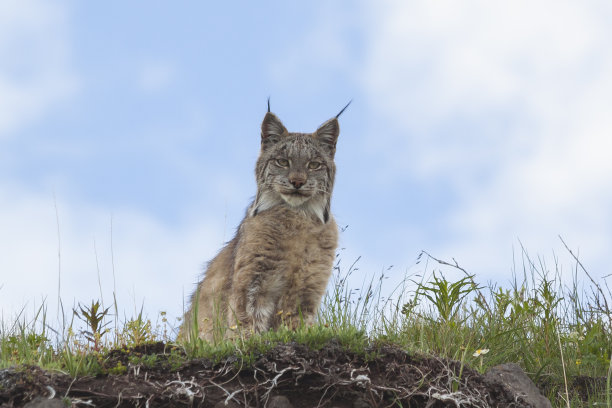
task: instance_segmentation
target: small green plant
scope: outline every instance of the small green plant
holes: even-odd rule
[[[12,335],[0,340],[0,354],[3,358],[13,363],[20,363],[24,361],[28,361],[32,363],[40,363],[52,350],[49,340],[45,335],[32,332],[26,333],[25,332],[17,335]]]
[[[74,337],[71,329],[69,329],[68,337],[64,344],[60,354],[59,355],[62,368],[68,372],[68,374],[75,378],[84,375],[95,375],[101,371],[101,366],[99,361],[100,355],[97,351],[93,353],[88,352],[87,347],[82,347]]]
[[[127,367],[125,366],[119,361],[115,366],[110,368],[107,372],[111,375],[122,375],[126,373],[127,371]]]
[[[169,354],[168,358],[169,370],[174,371],[178,369],[185,363],[186,359],[186,358],[176,347],[172,347]]]
[[[455,325],[458,319],[457,318],[462,301],[471,293],[480,289],[473,283],[473,275],[467,276],[456,282],[450,282],[443,277],[438,278],[434,271],[433,276],[433,282],[429,285],[418,283],[417,295],[423,295],[434,305],[441,323],[451,325]]]
[[[142,307],[137,317],[129,320],[125,323],[121,336],[126,346],[132,347],[155,341],[155,334],[153,333],[151,321],[143,317]]]
[[[110,307],[103,310],[99,302],[100,301],[92,301],[91,305],[85,308],[79,304],[79,310],[73,309],[74,315],[86,324],[88,330],[81,331],[84,336],[90,343],[95,352],[100,352],[102,348],[102,337],[111,330],[105,327],[111,323],[109,322],[104,323],[104,320],[108,314]]]
[[[151,354],[149,355],[133,355],[128,358],[128,359],[130,363],[131,364],[135,366],[137,365],[141,365],[147,368],[153,368],[158,361],[158,358],[156,354]]]

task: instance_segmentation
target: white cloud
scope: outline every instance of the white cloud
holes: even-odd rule
[[[485,122],[494,114],[499,114],[519,106],[523,115],[516,119],[527,122],[517,124],[528,126],[531,120],[550,122],[566,118],[571,106],[570,101],[583,84],[575,84],[576,75],[588,75],[599,50],[605,50],[605,38],[597,27],[606,23],[595,11],[589,14],[577,3],[537,3],[513,2],[503,6],[474,1],[458,3],[446,2],[412,4],[395,2],[387,7],[376,6],[366,12],[372,16],[369,32],[368,51],[363,78],[372,100],[373,109],[379,109],[387,118],[400,121],[404,129],[412,132],[411,138],[424,133],[432,139],[417,141],[420,155],[411,156],[418,170],[433,171],[446,164],[456,164],[455,156],[473,151],[477,142],[489,149],[506,150],[516,143],[531,144],[532,137],[514,134],[512,140],[504,140],[501,135],[493,133],[474,135],[445,135],[442,141],[430,133],[445,121],[460,117]]]
[[[124,315],[132,317],[144,300],[145,312],[154,319],[158,311],[167,311],[170,319],[182,315],[182,295],[190,295],[206,261],[214,256],[221,246],[223,226],[219,220],[211,222],[194,213],[190,218],[195,221],[185,225],[167,225],[157,219],[129,210],[118,210],[111,215],[109,211],[79,202],[67,202],[59,196],[57,203],[59,218],[59,247],[57,218],[52,194],[35,193],[4,183],[0,189],[0,225],[3,232],[0,236],[0,268],[2,275],[0,294],[0,309],[5,320],[9,322],[23,306],[31,317],[35,306],[45,298],[50,318],[54,319],[56,312],[58,285],[58,252],[61,256],[61,299],[68,312],[75,302],[87,303],[94,299],[100,299],[99,278],[105,305],[110,305],[115,290],[122,319]],[[115,276],[115,288],[113,288],[113,264]]]
[[[609,74],[612,64],[612,53],[608,45],[612,32],[609,23],[612,12],[604,3],[515,2],[504,4],[474,1],[470,2],[377,3],[365,11],[370,17],[363,83],[378,117],[398,131],[377,134],[373,145],[394,146],[391,173],[409,173],[425,182],[450,181],[460,198],[445,220],[452,240],[442,236],[439,251],[466,260],[480,271],[504,270],[510,258],[510,246],[518,237],[537,251],[549,252],[553,246],[558,248],[557,233],[585,249],[583,253],[593,267],[603,267],[612,241],[610,209],[612,205],[612,163],[610,159],[612,126],[612,81]],[[471,123],[461,132],[462,121]]]
[[[77,87],[77,82],[69,66],[70,55],[66,31],[66,11],[59,5],[36,0],[10,0],[0,3],[0,138],[5,137],[17,128],[39,117],[60,101],[74,93]]]

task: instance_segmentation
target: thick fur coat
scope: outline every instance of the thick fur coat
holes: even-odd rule
[[[261,150],[256,166],[257,193],[234,237],[208,265],[203,279],[192,296],[190,308],[186,313],[178,338],[186,340],[196,335],[210,341],[265,331],[285,323],[292,328],[313,322],[332,271],[339,232],[330,210],[330,206],[335,174],[334,158],[339,129],[337,117],[329,120],[312,133],[290,133],[273,113],[268,112],[263,120],[261,134]]]

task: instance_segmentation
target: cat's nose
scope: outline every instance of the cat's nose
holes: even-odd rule
[[[297,189],[298,189],[304,185],[305,183],[305,181],[301,180],[290,180],[291,184]]]
[[[304,185],[306,181],[306,179],[302,177],[298,176],[294,176],[289,178],[290,183],[294,186],[294,188],[298,189]]]

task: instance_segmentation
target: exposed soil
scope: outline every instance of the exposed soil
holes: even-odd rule
[[[167,345],[159,343],[130,350],[118,350],[111,352],[105,364],[122,374],[108,374],[74,379],[62,373],[44,371],[37,367],[24,367],[0,371],[0,407],[15,407],[22,406],[36,397],[48,398],[52,395],[76,406],[117,407],[149,406],[180,407],[248,406],[253,407],[280,406],[300,408],[305,407],[325,407],[352,408],[397,406],[410,407],[520,407],[526,405],[501,384],[488,382],[482,375],[465,367],[461,370],[460,362],[429,357],[411,355],[396,347],[386,346],[379,347],[367,358],[360,354],[348,352],[333,342],[319,350],[312,350],[297,344],[280,345],[257,357],[252,364],[244,364],[239,356],[229,358],[217,363],[202,358],[177,365],[175,352],[170,354]],[[291,404],[282,405],[278,396],[285,396]]]

